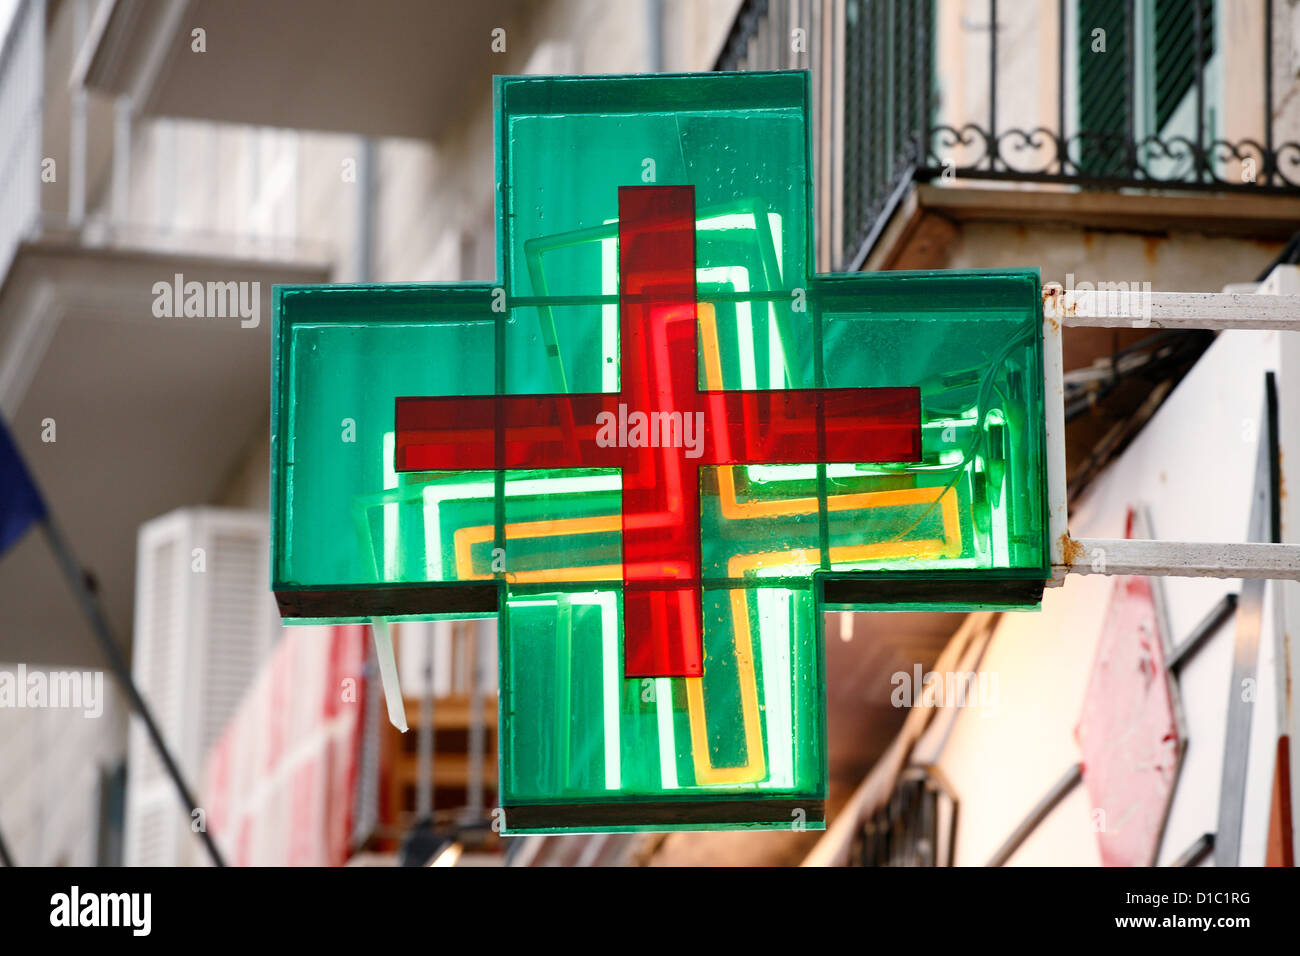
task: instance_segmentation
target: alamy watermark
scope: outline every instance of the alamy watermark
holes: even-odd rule
[[[0,708],[23,709],[80,709],[88,719],[102,716],[104,705],[104,675],[102,671],[52,671],[28,670],[25,664],[18,664],[14,670],[0,669]]]
[[[979,708],[984,716],[997,712],[998,674],[992,671],[968,672],[924,672],[921,664],[916,663],[911,673],[904,671],[895,672],[890,678],[894,688],[889,698],[893,707],[940,707]]]
[[[158,318],[240,318],[242,328],[255,328],[260,325],[261,281],[210,281],[206,282],[186,281],[182,273],[176,273],[171,282],[161,281],[152,284],[153,299],[152,314]]]
[[[1067,273],[1065,285],[1055,282],[1046,283],[1043,288],[1043,305],[1045,318],[1059,319],[1078,314],[1093,317],[1119,316],[1129,320],[1133,328],[1150,327],[1152,318],[1152,286],[1150,281],[1077,281],[1074,273]]]
[[[705,425],[703,412],[658,411],[654,412],[628,411],[627,404],[619,403],[617,415],[611,411],[602,411],[596,416],[597,431],[596,442],[599,447],[625,447],[636,448],[647,447],[684,448],[686,457],[696,459],[702,456]]]
[[[81,892],[79,885],[72,885],[68,893],[54,893],[50,899],[51,910],[49,920],[51,926],[65,928],[88,927],[129,928],[134,936],[149,936],[151,931],[151,892]]]

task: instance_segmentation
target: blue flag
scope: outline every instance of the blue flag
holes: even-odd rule
[[[32,524],[43,519],[46,514],[46,506],[13,438],[4,419],[0,416],[0,556],[19,540]]]

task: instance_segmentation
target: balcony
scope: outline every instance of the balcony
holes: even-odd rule
[[[80,79],[90,89],[114,95],[131,95],[141,114],[383,136],[435,139],[464,118],[466,104],[490,97],[492,73],[508,73],[522,65],[524,26],[539,5],[533,0],[475,0],[471,3],[331,0],[105,0],[91,25],[79,64]],[[196,30],[203,30],[202,50],[197,49]]]
[[[900,236],[915,229],[917,209],[934,208],[948,222],[976,215],[1018,222],[1041,220],[1150,232],[1179,228],[1284,240],[1300,217],[1300,124],[1289,96],[1296,73],[1282,4],[1236,5],[1217,0],[1046,0],[1014,7],[994,1],[942,4],[922,0],[745,0],[716,64],[719,70],[811,68],[814,74],[819,268],[843,271],[916,265],[897,253]]]
[[[178,506],[215,500],[238,476],[239,465],[266,426],[269,391],[271,292],[273,283],[325,281],[334,267],[334,248],[297,234],[296,144],[292,134],[247,129],[218,132],[196,123],[137,126],[121,103],[92,97],[69,79],[88,24],[89,4],[19,0],[0,49],[0,369],[0,410],[81,559],[93,569],[110,622],[119,636],[131,633],[134,566],[130,559],[141,522]],[[0,660],[25,660],[52,666],[82,666],[100,656],[41,535],[26,535],[0,571],[0,601],[8,625],[0,643]],[[176,275],[224,296],[206,318],[163,307],[156,286],[175,283]],[[237,175],[207,190],[177,188],[178,177],[234,156],[228,167],[253,171],[260,190],[237,191]],[[240,319],[223,294],[237,288],[251,317]],[[214,230],[210,207],[227,211],[228,233]]]

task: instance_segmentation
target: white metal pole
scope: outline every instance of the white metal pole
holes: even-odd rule
[[[1255,579],[1300,580],[1300,544],[1180,542],[1120,539],[1070,539],[1068,532],[1065,467],[1061,327],[1124,327],[1166,329],[1300,331],[1300,296],[1251,293],[1186,293],[1152,292],[1137,283],[1091,283],[1084,289],[1052,282],[1043,286],[1044,350],[1050,546],[1053,572],[1051,584],[1059,584],[1067,573],[1125,574]]]
[[[1045,418],[1050,553],[1053,574],[1048,586],[1059,586],[1063,581],[1067,563],[1064,551],[1069,540],[1065,438],[1062,334],[1060,321],[1045,313],[1043,327],[1043,349],[1045,377]]]
[[[1236,543],[1080,538],[1069,540],[1062,571],[1079,574],[1150,575],[1244,579],[1300,580],[1300,545],[1244,542]]]
[[[1069,327],[1120,327],[1198,330],[1269,330],[1300,331],[1300,295],[1269,295],[1254,293],[1180,293],[1122,289],[1062,290],[1059,285],[1044,286],[1045,311]]]

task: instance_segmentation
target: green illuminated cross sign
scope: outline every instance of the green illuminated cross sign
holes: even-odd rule
[[[507,833],[710,827],[821,827],[826,776],[821,608],[955,609],[1036,605],[1047,574],[1040,299],[1036,272],[814,275],[807,74],[793,72],[654,77],[500,78],[497,85],[498,284],[277,287],[273,424],[273,585],[286,622],[497,614],[500,644],[500,793]]]

